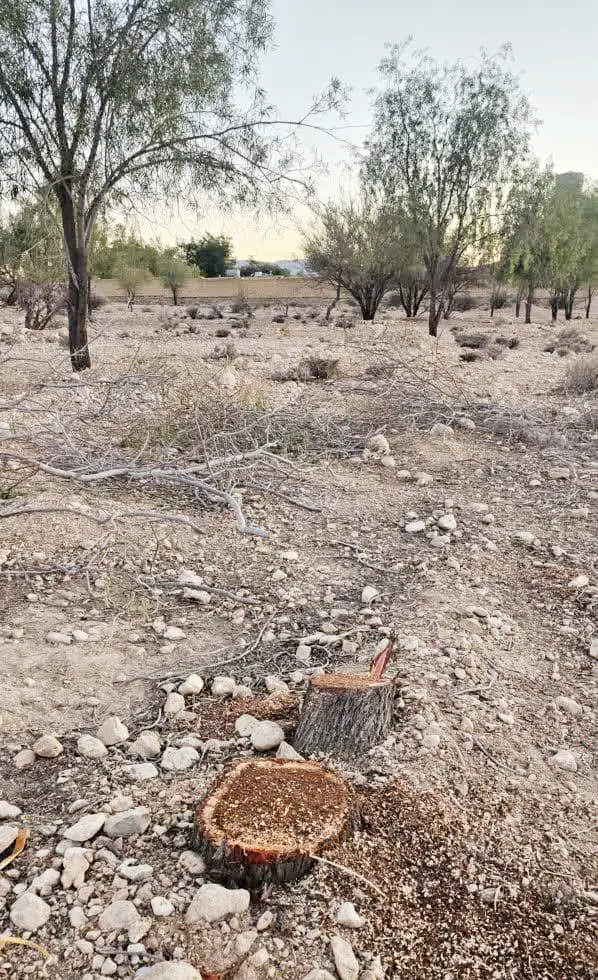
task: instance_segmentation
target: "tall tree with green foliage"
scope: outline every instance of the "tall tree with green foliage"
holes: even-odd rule
[[[304,234],[303,247],[308,270],[318,276],[320,280],[338,288],[343,288],[357,301],[364,321],[373,321],[381,301],[393,282],[405,258],[404,246],[398,234],[395,216],[387,210],[364,198],[364,199],[338,203],[331,202],[319,209],[315,225]]]
[[[193,265],[207,278],[221,277],[225,276],[227,268],[231,267],[234,263],[232,241],[227,236],[214,236],[208,233],[201,238],[198,242],[192,241],[182,246],[188,264]]]
[[[257,81],[258,59],[271,42],[273,26],[267,0],[60,0],[3,0],[0,37],[0,156],[13,192],[22,195],[42,187],[55,196],[60,212],[68,276],[68,308],[71,360],[74,371],[90,367],[87,333],[87,303],[90,241],[96,219],[104,206],[173,196],[184,189],[186,204],[207,194],[248,205],[263,196],[277,201],[284,192],[284,177],[294,177],[288,126],[278,131]],[[337,104],[340,87],[335,81],[328,92],[314,102],[313,112]]]
[[[496,56],[483,55],[475,68],[464,64],[440,65],[423,53],[410,57],[406,46],[393,46],[379,68],[385,86],[375,97],[373,134],[367,144],[362,170],[366,183],[391,203],[399,218],[403,235],[409,227],[418,253],[426,269],[429,293],[429,333],[435,336],[450,294],[457,267],[464,262],[474,263],[489,233],[495,235],[505,190],[527,155],[532,126],[530,107],[516,77],[508,70],[508,48],[502,48]]]

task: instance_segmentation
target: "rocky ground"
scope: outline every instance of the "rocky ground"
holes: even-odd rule
[[[567,374],[598,341],[598,320],[575,322],[570,337],[539,307],[529,328],[505,311],[455,314],[434,343],[421,321],[411,323],[389,309],[374,327],[356,324],[354,311],[343,307],[328,324],[315,306],[248,311],[136,309],[107,305],[94,314],[91,372],[71,377],[61,321],[53,331],[24,335],[17,312],[2,310],[0,341],[0,645],[3,666],[0,791],[0,976],[95,980],[107,976],[170,980],[221,978],[471,980],[598,978],[598,574],[596,563],[598,480],[598,400],[566,389]],[[214,885],[191,845],[194,807],[232,760],[254,754],[290,755],[304,688],[314,671],[365,670],[382,639],[393,634],[400,645],[390,670],[398,682],[392,735],[362,760],[324,760],[353,784],[360,816],[358,828],[298,883],[254,893]]]

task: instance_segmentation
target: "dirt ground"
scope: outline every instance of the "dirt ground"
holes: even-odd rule
[[[93,920],[74,932],[67,913],[75,905],[94,906],[94,894],[54,890],[48,898],[53,916],[33,938],[53,954],[45,968],[32,951],[8,947],[0,955],[0,976],[129,977],[159,959],[181,958],[221,976],[303,978],[313,969],[335,970],[328,939],[337,932],[353,944],[363,978],[598,978],[598,397],[565,390],[566,372],[588,354],[572,348],[598,346],[598,318],[551,323],[549,309],[537,307],[530,327],[507,310],[455,313],[433,340],[425,323],[385,309],[374,325],[362,324],[346,304],[326,323],[316,298],[312,307],[267,306],[214,320],[209,305],[193,320],[184,309],[109,304],[96,311],[91,331],[92,371],[71,376],[62,320],[50,332],[24,334],[19,313],[0,310],[0,652],[2,659],[0,798],[18,806],[31,835],[26,851],[0,879],[1,926],[18,933],[8,916],[12,900],[45,868],[61,864],[53,848],[74,802],[93,812],[124,791],[151,810],[152,829],[122,853],[149,862],[176,912],[155,922],[143,953],[127,954],[127,942],[100,936]],[[299,884],[273,890],[230,927],[192,932],[181,918],[196,885],[177,873],[176,849],[184,845],[190,807],[223,765],[248,749],[235,738],[236,702],[210,698],[209,679],[230,672],[262,701],[265,676],[278,675],[300,696],[310,670],[367,666],[382,636],[398,638],[396,707],[392,736],[356,766],[329,760],[358,787],[365,829],[327,856],[362,876],[362,881],[323,864]],[[192,735],[209,743],[201,770],[130,786],[124,776],[126,745],[99,762],[80,758],[74,744],[111,715],[119,715],[133,736],[151,725],[175,747]],[[180,718],[163,717],[164,691],[195,671],[209,683]],[[147,897],[94,860],[97,908],[125,893],[141,907]],[[274,911],[273,925],[253,940],[269,953],[264,961],[231,954],[235,930],[247,936],[264,910]],[[18,769],[15,755],[49,732],[61,739],[65,754]],[[334,909],[350,900],[367,922],[359,930],[336,926]],[[199,575],[202,599],[185,594],[183,569]],[[232,507],[263,534],[240,533]],[[291,741],[296,705],[279,713]],[[548,353],[570,326],[577,333]],[[370,603],[361,598],[366,585],[377,591]]]

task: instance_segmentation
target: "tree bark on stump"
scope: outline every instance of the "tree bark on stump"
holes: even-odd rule
[[[293,743],[297,751],[304,755],[310,755],[319,752],[341,758],[354,758],[362,756],[385,739],[391,728],[394,688],[391,680],[387,678],[376,678],[369,675],[337,674],[322,674],[311,678],[305,698],[298,728]]]
[[[264,758],[244,760],[238,763],[216,783],[196,810],[193,846],[204,858],[211,877],[223,882],[256,890],[267,884],[283,884],[307,873],[322,850],[344,838],[352,828],[355,815],[354,799],[348,784],[338,776],[315,763]]]

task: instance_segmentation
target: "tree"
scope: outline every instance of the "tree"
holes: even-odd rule
[[[231,267],[234,262],[232,254],[232,240],[224,236],[215,236],[207,234],[198,242],[193,241],[182,246],[188,264],[195,266],[205,277],[212,278],[225,276],[227,268]]]
[[[586,288],[585,311],[586,318],[589,318],[594,290],[598,284],[598,186],[594,185],[584,189],[582,200],[584,246],[579,278]]]
[[[412,318],[417,317],[422,303],[427,295],[428,289],[427,277],[424,267],[416,263],[412,265],[407,265],[399,271],[397,281],[397,289],[400,301],[407,317]]]
[[[82,370],[90,365],[87,332],[88,252],[95,221],[103,206],[174,195],[184,187],[187,202],[207,193],[248,204],[265,194],[276,203],[284,194],[284,177],[293,177],[288,126],[275,137],[274,123],[257,82],[257,65],[273,34],[267,0],[124,0],[3,0],[0,40],[0,151],[5,175],[18,194],[43,186],[56,198],[60,211],[68,275],[69,338],[73,370]],[[341,88],[335,80],[325,95],[315,101],[311,112],[337,106]]]
[[[554,219],[553,207],[555,184],[554,174],[547,168],[540,171],[536,165],[531,165],[511,188],[507,198],[502,231],[504,264],[518,287],[518,295],[525,296],[525,322],[529,325],[536,290],[541,287],[549,287],[554,280],[554,272],[558,262],[555,258]]]
[[[240,271],[241,277],[247,277],[254,276],[257,271],[264,275],[268,275],[280,277],[287,277],[290,275],[289,271],[274,263],[266,262],[261,262],[251,258],[246,264],[241,267]]]
[[[338,204],[331,202],[319,209],[315,226],[304,234],[303,246],[308,270],[317,275],[321,281],[346,289],[358,303],[364,321],[373,321],[380,303],[396,276],[402,257],[395,218],[387,210],[365,199]]]
[[[137,265],[128,265],[124,264],[120,269],[117,277],[120,285],[125,291],[127,295],[127,307],[130,312],[133,307],[139,288],[151,278],[149,271],[141,266]]]
[[[506,68],[508,49],[503,47],[495,58],[483,53],[479,65],[471,69],[460,62],[442,67],[422,53],[407,61],[405,48],[394,46],[379,68],[386,87],[376,95],[374,127],[363,162],[363,175],[368,185],[390,202],[400,218],[403,233],[409,228],[426,271],[429,291],[429,332],[434,337],[448,298],[458,265],[467,260],[473,265],[487,235],[496,233],[496,216],[500,209],[504,191],[521,161],[527,157],[531,125],[530,109],[516,79]]]
[[[171,291],[173,299],[173,305],[177,306],[181,289],[183,288],[191,273],[188,265],[175,255],[171,255],[162,257],[159,267],[159,272],[163,285]]]

